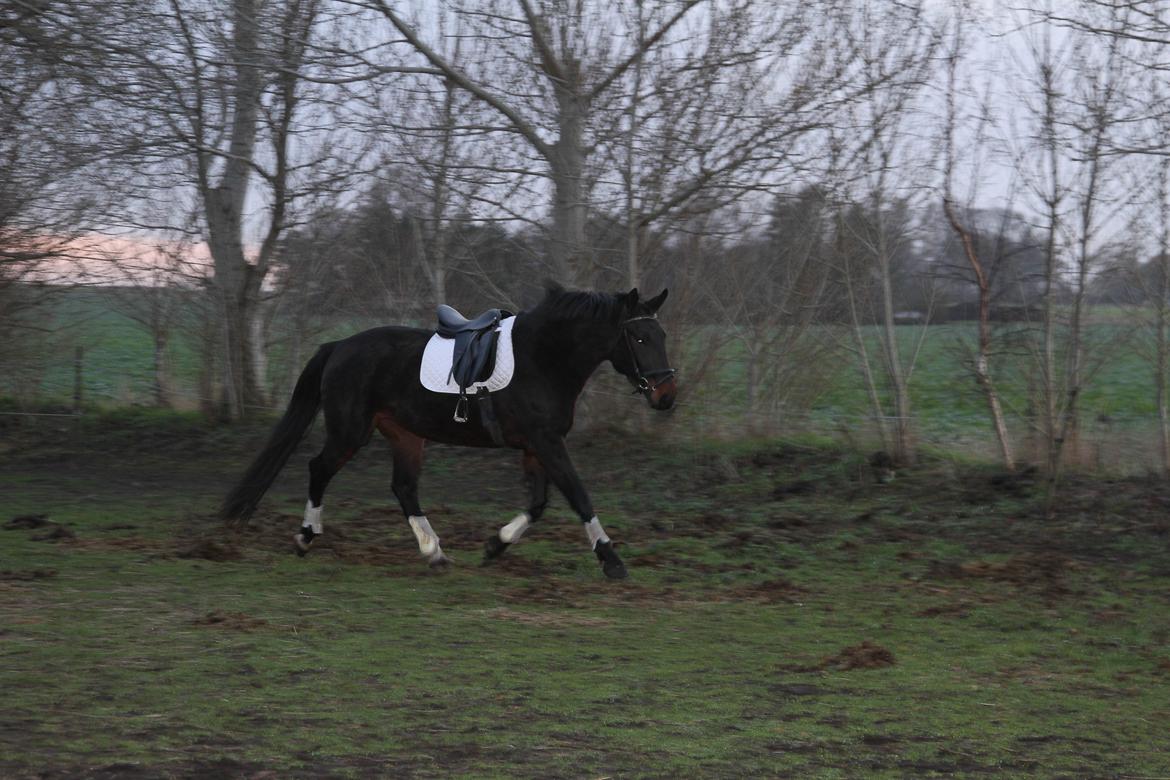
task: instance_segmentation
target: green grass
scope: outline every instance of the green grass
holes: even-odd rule
[[[633,572],[628,583],[605,582],[559,496],[544,521],[494,567],[478,568],[480,541],[514,514],[523,499],[517,467],[501,453],[434,448],[423,475],[423,502],[457,567],[438,575],[427,572],[388,492],[388,455],[375,443],[336,479],[327,501],[325,546],[300,560],[286,549],[303,501],[305,452],[295,457],[250,528],[233,536],[212,523],[210,509],[264,432],[126,414],[88,423],[79,436],[46,436],[44,424],[11,430],[3,445],[5,517],[42,512],[76,538],[36,542],[45,529],[0,530],[0,775],[247,776],[269,769],[279,776],[553,777],[1162,776],[1170,773],[1170,631],[1164,486],[1143,481],[1079,482],[1065,495],[1059,521],[1042,520],[1030,488],[992,489],[990,470],[929,461],[882,487],[859,478],[847,452],[802,444],[663,445],[578,441],[573,448],[602,518]],[[204,536],[232,555],[183,557]],[[889,655],[864,664],[863,641]],[[799,481],[813,484],[812,491],[784,492]]]

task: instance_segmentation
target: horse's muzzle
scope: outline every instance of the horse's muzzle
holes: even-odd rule
[[[660,383],[653,386],[648,394],[648,400],[651,407],[657,410],[667,410],[672,407],[676,396],[677,390],[675,377],[671,376]]]

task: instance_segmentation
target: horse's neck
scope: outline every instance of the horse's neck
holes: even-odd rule
[[[619,335],[611,323],[594,321],[567,320],[543,325],[544,331],[537,341],[542,345],[543,354],[539,355],[541,362],[553,368],[555,373],[576,385],[578,392],[593,373],[609,356]]]

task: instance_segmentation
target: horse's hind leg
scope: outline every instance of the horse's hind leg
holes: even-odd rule
[[[534,452],[526,450],[522,457],[522,465],[529,490],[530,501],[527,511],[520,514],[485,542],[484,559],[485,563],[498,557],[505,552],[508,547],[519,539],[531,524],[542,518],[548,501],[548,480],[547,473]]]
[[[322,449],[309,463],[309,493],[301,529],[294,537],[295,550],[301,557],[307,553],[314,540],[323,533],[322,513],[324,493],[329,483],[339,470],[369,441],[370,429],[357,418],[346,420],[328,407],[326,413],[326,440]]]
[[[421,469],[425,440],[409,432],[391,420],[385,417],[377,419],[377,427],[390,442],[393,450],[393,468],[392,489],[416,537],[420,552],[428,561],[431,566],[443,566],[450,562],[441,549],[439,537],[432,528],[419,503],[418,492],[418,482]]]

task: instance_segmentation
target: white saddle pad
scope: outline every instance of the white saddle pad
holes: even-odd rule
[[[420,371],[420,381],[424,388],[433,392],[457,394],[460,387],[450,378],[451,374],[454,348],[454,339],[445,339],[435,333],[426,345]],[[493,392],[504,388],[509,384],[513,374],[515,365],[512,341],[512,328],[516,317],[508,317],[500,322],[498,327],[499,337],[497,342],[495,364],[493,372],[487,381],[475,383],[468,388],[468,393],[473,393],[481,387],[486,387],[488,391]]]

